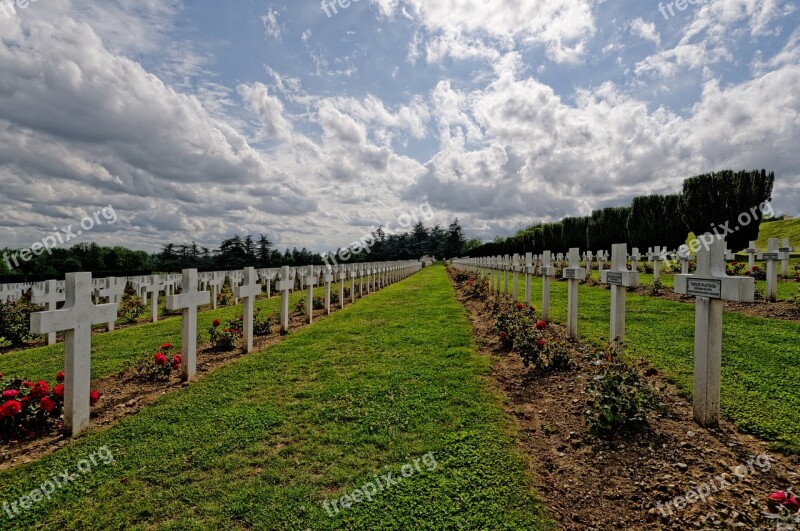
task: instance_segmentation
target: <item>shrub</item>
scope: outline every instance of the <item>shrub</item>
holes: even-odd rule
[[[544,327],[533,326],[526,329],[516,336],[513,345],[513,349],[521,357],[526,368],[532,368],[534,372],[538,374],[556,371],[568,370],[571,365],[569,353],[571,348],[565,338],[558,336],[554,329],[548,326]]]
[[[234,349],[237,345],[242,336],[242,324],[241,317],[227,322],[225,326],[222,326],[219,320],[215,320],[209,329],[210,337],[213,349],[219,351],[229,351]]]
[[[612,436],[618,432],[631,431],[638,431],[647,427],[646,411],[657,405],[657,401],[646,383],[641,380],[636,370],[622,361],[609,356],[602,371],[587,386],[587,393],[590,398],[589,405],[583,414],[590,434],[598,436]]]
[[[128,324],[133,324],[143,315],[146,309],[141,297],[126,292],[122,300],[118,314],[121,322]]]
[[[651,295],[657,296],[661,294],[662,284],[660,280],[654,279],[652,284],[650,288],[650,291]]]
[[[43,311],[43,308],[32,303],[28,297],[25,296],[14,302],[4,303],[0,303],[0,339],[4,338],[9,343],[15,347],[23,346],[37,335],[30,333],[30,314],[36,312]]]
[[[750,272],[745,272],[745,275],[752,276],[756,280],[766,280],[766,270],[755,264]]]
[[[313,300],[313,309],[316,310],[324,310],[325,308],[325,299],[322,297],[314,297]]]
[[[295,313],[299,315],[305,315],[306,308],[305,304],[305,300],[306,299],[302,298],[295,304]]]
[[[3,392],[0,396],[0,441],[7,441],[33,438],[44,435],[55,429],[60,429],[62,425],[61,417],[63,412],[64,402],[64,375],[62,370],[56,377],[57,385],[51,387],[49,383],[45,381],[32,382],[26,378],[13,378],[4,383],[2,373],[0,373],[0,388]],[[100,398],[100,392],[92,390],[89,397],[91,406],[96,405]]]
[[[145,354],[136,361],[128,364],[136,379],[144,381],[169,381],[173,371],[178,371],[181,365],[182,357],[180,353],[170,354],[169,352],[173,346],[169,343],[164,343],[155,354]]]
[[[253,332],[255,336],[265,336],[270,334],[273,325],[278,324],[279,320],[278,315],[274,313],[265,315],[261,315],[261,309],[257,309],[254,315]]]

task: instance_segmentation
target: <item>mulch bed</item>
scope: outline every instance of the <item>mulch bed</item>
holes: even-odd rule
[[[663,412],[650,412],[648,432],[607,440],[588,435],[582,414],[588,403],[584,389],[597,370],[586,358],[590,348],[577,341],[572,352],[573,370],[532,378],[518,356],[503,350],[492,330],[493,321],[485,300],[468,299],[457,289],[457,296],[465,307],[473,326],[480,352],[494,360],[492,383],[507,399],[504,406],[519,428],[519,448],[528,458],[534,477],[533,487],[544,501],[552,516],[565,530],[650,529],[775,529],[775,524],[762,518],[768,495],[776,490],[800,487],[800,457],[783,455],[769,450],[769,443],[739,432],[732,424],[723,421],[718,429],[704,429],[692,421],[692,405],[678,395],[678,390],[653,369],[648,369],[646,379],[664,405]],[[680,510],[663,505],[702,484],[708,484],[711,495]],[[766,453],[769,457],[769,470],[763,470],[753,458]],[[735,472],[738,464],[747,467],[747,477],[738,478]]]

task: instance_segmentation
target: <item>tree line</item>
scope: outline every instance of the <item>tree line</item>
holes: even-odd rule
[[[627,243],[642,250],[658,246],[674,250],[685,243],[690,232],[699,235],[710,231],[725,234],[728,247],[733,250],[743,250],[750,240],[757,240],[762,213],[759,206],[771,200],[775,177],[773,172],[725,170],[692,177],[684,180],[681,194],[669,195],[647,195],[634,198],[630,207],[611,207],[595,210],[590,216],[565,218],[558,222],[533,225],[508,238],[501,238],[466,251],[465,256],[478,257],[532,252],[538,254],[545,250],[563,254],[574,247],[584,250],[609,250],[614,243]],[[751,220],[745,223],[748,216]]]
[[[52,254],[45,252],[26,261],[18,261],[17,267],[10,267],[0,259],[0,283],[63,277],[67,272],[88,271],[97,274],[125,274],[176,273],[185,268],[196,268],[201,271],[240,269],[245,267],[270,268],[324,263],[323,255],[336,254],[312,252],[305,248],[279,251],[267,234],[235,236],[222,241],[215,250],[194,243],[165,243],[157,254],[133,250],[122,247],[103,247],[94,242],[76,244],[69,248],[53,248]],[[465,249],[465,244],[472,246],[480,245],[480,241],[466,242],[457,218],[445,228],[438,225],[427,227],[421,222],[415,223],[407,233],[388,233],[381,227],[372,232],[371,247],[351,254],[346,263],[418,259],[424,255],[439,257],[460,255]],[[15,254],[16,250],[4,249],[0,253]]]

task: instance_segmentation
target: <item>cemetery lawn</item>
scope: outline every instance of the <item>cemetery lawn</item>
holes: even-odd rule
[[[800,323],[753,317],[736,312],[725,312],[723,328],[722,379],[721,409],[724,416],[743,430],[773,442],[775,448],[800,455],[800,341]],[[626,340],[629,355],[642,357],[667,374],[669,378],[687,397],[691,397],[693,376],[694,305],[628,293],[627,297],[626,318]],[[579,335],[599,347],[607,344],[609,331],[610,291],[600,287],[581,286],[579,298]],[[551,318],[560,323],[566,323],[567,282],[551,282]],[[538,307],[541,303],[541,277],[534,277],[532,284],[532,303]]]
[[[547,529],[553,527],[530,488],[529,466],[516,449],[517,432],[513,422],[503,412],[498,392],[488,390],[492,361],[477,354],[469,322],[441,266],[433,266],[288,337],[278,345],[243,358],[178,391],[170,393],[106,431],[93,431],[37,462],[0,473],[4,501],[13,501],[65,468],[74,471],[79,460],[106,444],[116,459],[112,465],[100,466],[21,514],[10,523],[19,528],[125,529],[426,529],[447,527],[477,529]],[[372,498],[329,517],[321,503],[340,499],[380,475],[398,477],[402,466],[432,452],[437,467],[425,466]]]

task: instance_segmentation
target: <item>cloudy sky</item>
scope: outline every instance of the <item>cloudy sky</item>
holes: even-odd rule
[[[119,218],[75,239],[154,250],[167,241],[191,241],[213,246],[228,235],[265,232],[282,247],[336,248],[362,236],[372,225],[398,226],[398,216],[428,201],[442,224],[458,216],[468,236],[490,239],[538,221],[590,213],[593,208],[627,204],[635,194],[678,192],[683,177],[720,169],[771,169],[777,174],[774,208],[800,215],[800,17],[796,0],[713,0],[675,7],[644,0],[361,0],[343,8],[322,7],[317,0],[40,0],[14,13],[0,0],[0,246],[27,247],[55,228],[75,224],[99,207],[112,205]]]

